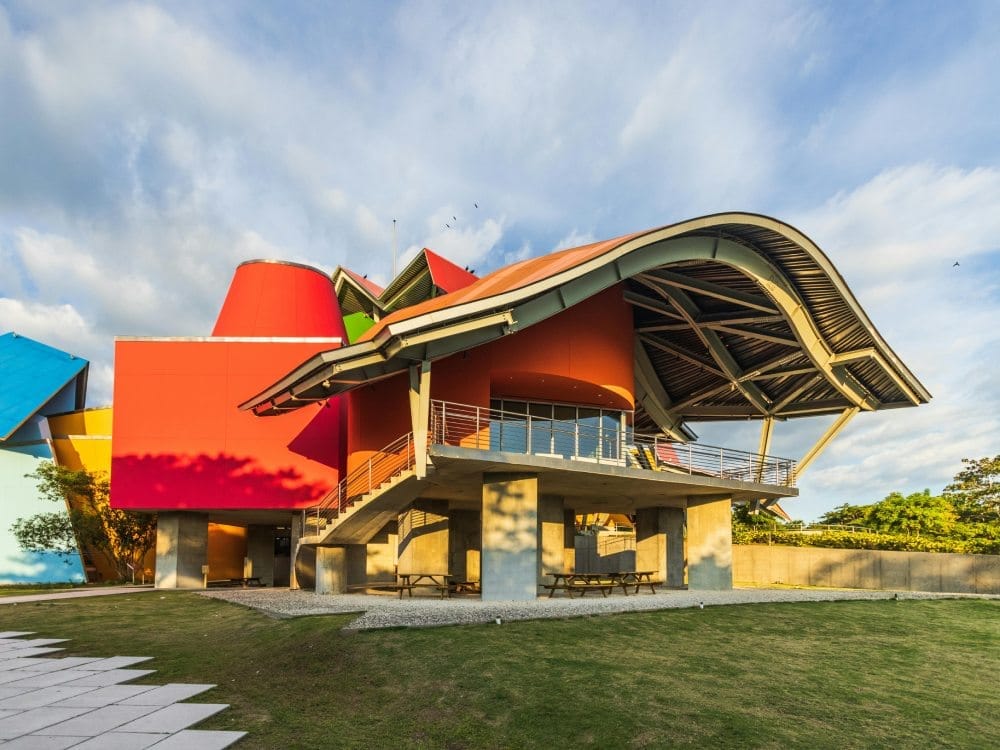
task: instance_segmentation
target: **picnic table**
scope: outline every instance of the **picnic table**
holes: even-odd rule
[[[446,573],[431,573],[412,572],[408,573],[396,573],[399,580],[399,585],[407,588],[412,598],[412,588],[432,588],[437,590],[442,598],[449,597],[452,590],[451,582],[452,576]]]
[[[629,595],[628,586],[634,587],[633,593],[637,594],[641,586],[649,586],[651,593],[655,593],[655,586],[662,582],[652,579],[656,571],[621,571],[617,572],[588,573],[584,572],[563,572],[551,573],[554,582],[543,586],[549,591],[549,599],[557,590],[564,591],[571,598],[576,592],[583,596],[590,591],[600,591],[605,598],[620,586],[624,595]]]

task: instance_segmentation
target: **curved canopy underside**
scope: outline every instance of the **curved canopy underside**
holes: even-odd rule
[[[501,269],[455,294],[445,295],[389,316],[353,346],[316,356],[240,407],[262,415],[275,414],[349,390],[353,387],[509,334],[547,318],[619,282],[635,312],[636,428],[683,436],[686,421],[795,417],[917,405],[929,401],[930,395],[879,335],[832,264],[809,239],[790,226],[760,215],[733,213],[711,216],[559,253]]]

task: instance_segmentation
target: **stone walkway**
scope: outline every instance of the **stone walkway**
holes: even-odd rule
[[[30,632],[0,631],[0,746],[5,750],[59,750],[66,748],[85,750],[137,750],[148,748],[159,750],[215,750],[228,747],[244,736],[245,732],[191,730],[187,728],[229,707],[225,704],[178,703],[214,687],[209,684],[128,685],[123,683],[150,674],[156,670],[128,668],[152,657],[50,657],[62,649],[53,645],[66,639],[28,638]]]
[[[398,599],[395,594],[365,594],[317,595],[309,591],[258,588],[254,589],[224,589],[200,592],[204,595],[253,608],[278,617],[355,613],[359,615],[344,630],[360,630],[393,627],[423,627],[462,624],[478,624],[522,620],[575,617],[678,608],[762,603],[860,600],[959,598],[1000,599],[1000,596],[826,589],[790,589],[738,588],[727,591],[701,591],[669,590],[625,596],[617,594],[604,598],[596,594],[584,597],[543,597],[527,602],[482,601],[477,597],[458,596],[448,599],[426,596]]]

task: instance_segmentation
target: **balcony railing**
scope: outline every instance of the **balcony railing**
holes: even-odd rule
[[[694,443],[682,443],[657,436],[636,435],[623,420],[613,419],[606,415],[593,419],[562,420],[535,417],[529,414],[434,400],[431,404],[428,442],[432,444],[557,458],[650,471],[660,471],[792,487],[795,479],[795,464],[792,460]],[[303,511],[304,534],[308,536],[322,532],[329,522],[360,499],[416,465],[416,444],[412,433],[407,433],[372,455],[343,479],[313,507]]]
[[[795,476],[795,461],[743,451],[694,443],[682,443],[658,436],[636,435],[625,422],[607,418],[567,420],[534,417],[529,413],[514,412],[435,400],[431,402],[431,444],[554,457],[652,471],[662,471],[792,487]]]

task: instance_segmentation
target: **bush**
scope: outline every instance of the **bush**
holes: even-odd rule
[[[895,534],[868,532],[825,531],[818,533],[785,530],[778,527],[765,528],[733,525],[733,542],[737,544],[771,544],[787,546],[900,551],[941,552],[979,554],[1000,554],[1000,539],[995,537],[957,538],[932,538]]]

